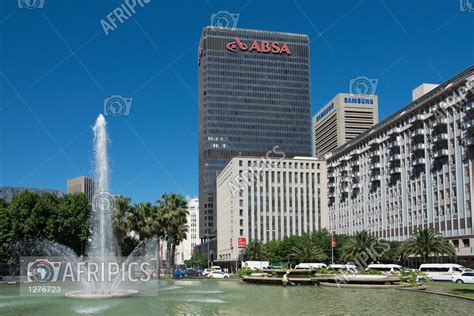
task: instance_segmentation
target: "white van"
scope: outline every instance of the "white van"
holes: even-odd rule
[[[336,272],[347,273],[358,273],[357,267],[356,265],[348,264],[331,264],[330,263],[329,268],[338,271]]]
[[[260,269],[260,270],[267,269],[270,267],[270,262],[268,261],[244,261],[246,262],[242,262],[242,267],[245,268],[249,268],[253,270]]]
[[[403,268],[402,266],[395,264],[369,264],[366,270],[373,270],[383,272],[384,274],[399,273]]]
[[[323,263],[301,263],[297,265],[296,264],[295,269],[312,269],[327,268],[327,265]]]
[[[437,281],[451,281],[453,276],[453,275],[462,273],[468,269],[458,264],[421,264],[419,270],[422,272],[426,273],[430,279]]]

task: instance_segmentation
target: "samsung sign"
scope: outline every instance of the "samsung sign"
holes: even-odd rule
[[[331,104],[318,115],[317,114],[316,121],[318,122],[327,114],[334,108],[334,103],[331,103]]]
[[[344,99],[344,103],[362,104],[371,104],[371,105],[375,102],[373,101],[375,100],[366,98],[350,97],[345,97]]]

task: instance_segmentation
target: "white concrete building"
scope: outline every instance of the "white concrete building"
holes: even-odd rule
[[[188,209],[189,213],[187,219],[189,230],[188,229],[187,239],[180,243],[176,250],[176,264],[184,264],[184,261],[190,259],[193,253],[194,247],[200,243],[199,234],[199,199],[195,198],[188,201]]]
[[[472,180],[474,181],[473,165],[474,157],[474,67],[471,67],[439,86],[423,85],[413,91],[414,101],[346,144],[337,148],[327,155],[329,212],[330,230],[340,234],[353,234],[359,231],[366,230],[376,237],[401,241],[410,237],[417,228],[433,228],[438,230],[453,243],[461,260],[467,265],[474,266],[473,198]]]
[[[323,158],[325,154],[344,144],[378,123],[378,99],[377,95],[367,95],[339,93],[320,110],[313,118],[313,156]]]
[[[238,259],[240,249],[244,248],[246,244],[252,240],[257,239],[265,243],[270,240],[281,239],[286,236],[298,235],[320,229],[328,226],[326,184],[326,165],[324,161],[309,157],[296,157],[289,159],[244,157],[234,157],[217,177],[217,210],[219,214],[217,224],[218,233],[217,248],[217,262],[227,261],[234,262]]]

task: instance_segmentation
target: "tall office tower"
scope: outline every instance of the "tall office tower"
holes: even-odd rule
[[[95,191],[95,183],[94,179],[88,177],[82,176],[80,176],[75,178],[69,179],[67,181],[67,192],[68,194],[73,193],[84,193],[89,201],[92,203],[94,197]]]
[[[403,241],[410,237],[419,228],[432,228],[438,230],[455,246],[458,259],[468,266],[474,266],[473,246],[474,242],[473,192],[474,132],[474,65],[438,86],[431,89],[417,88],[414,92],[414,101],[345,145],[338,148],[327,155],[329,219],[331,230],[341,234],[352,234],[364,230],[379,238]]]
[[[314,156],[321,158],[326,154],[349,141],[373,126],[378,122],[378,97],[375,95],[359,95],[339,93],[313,117],[314,147]]]
[[[307,156],[311,155],[309,41],[306,35],[239,29],[221,29],[213,27],[205,27],[200,40],[198,61],[199,163],[200,235],[202,239],[214,238],[217,234],[216,219],[216,176],[233,157],[240,156],[274,156],[283,151],[287,157],[300,156]]]

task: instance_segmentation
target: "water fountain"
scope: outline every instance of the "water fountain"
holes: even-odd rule
[[[115,254],[117,243],[114,235],[112,226],[113,206],[113,198],[109,191],[109,176],[108,145],[109,141],[107,131],[105,117],[101,113],[97,118],[93,128],[94,136],[94,145],[95,193],[92,205],[92,233],[91,240],[88,252],[88,262],[102,263],[117,262]],[[85,289],[68,292],[64,296],[72,298],[106,298],[130,296],[139,293],[135,290],[126,290],[117,288],[121,281],[117,277],[111,282],[100,281],[98,282],[82,282]]]

